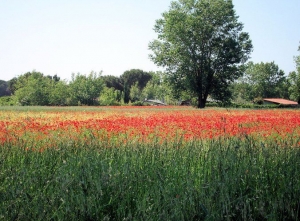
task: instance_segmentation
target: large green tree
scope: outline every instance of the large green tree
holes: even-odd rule
[[[153,52],[149,57],[159,66],[165,67],[166,71],[169,75],[169,80],[179,89],[187,90],[197,97],[199,108],[204,108],[209,94],[218,99],[228,99],[229,93],[229,84],[242,75],[241,65],[246,62],[252,49],[252,44],[248,34],[242,31],[244,25],[239,22],[231,0],[179,0],[172,2],[169,11],[162,14],[162,18],[157,20],[154,29],[158,35],[158,39],[150,42],[149,47]]]

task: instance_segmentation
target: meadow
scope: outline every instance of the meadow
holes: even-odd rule
[[[136,107],[126,106],[124,107],[0,107],[0,220],[300,220],[300,111],[296,109],[248,110],[213,108],[201,110],[190,107],[169,106],[165,107]]]

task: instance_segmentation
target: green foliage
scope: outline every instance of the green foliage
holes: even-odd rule
[[[141,90],[139,89],[138,82],[137,82],[130,87],[130,92],[129,96],[132,103],[133,102],[140,101],[141,99]]]
[[[123,82],[124,94],[124,102],[127,103],[130,101],[130,91],[132,86],[136,86],[135,85],[137,82],[137,86],[140,91],[145,87],[149,80],[151,80],[152,76],[150,73],[142,71],[143,70],[137,69],[130,69],[132,70],[125,71],[120,77],[122,84]]]
[[[300,72],[296,73],[297,72],[291,72],[288,77],[289,83],[290,81],[290,86],[288,90],[290,95],[290,99],[294,100],[298,102],[299,105],[300,103]]]
[[[161,72],[150,72],[152,79],[147,82],[146,86],[141,89],[140,88],[138,82],[137,82],[131,86],[129,96],[130,100],[132,103],[132,105],[140,105],[146,100],[159,100],[168,104],[174,104],[176,103],[171,88],[165,80],[164,78],[164,74]]]
[[[229,100],[230,94],[229,85],[237,78],[241,76],[243,70],[241,64],[247,61],[248,56],[252,49],[252,45],[247,33],[242,32],[243,26],[238,20],[232,5],[232,1],[218,0],[198,0],[194,1],[182,0],[172,2],[169,11],[162,14],[163,18],[157,20],[154,29],[158,34],[158,40],[149,43],[149,47],[153,53],[150,57],[157,65],[165,67],[169,75],[168,79],[177,94],[184,90],[189,91],[192,96],[196,96],[198,100],[198,108],[204,108],[209,94],[214,98],[220,100]]]
[[[288,81],[289,79],[290,86],[288,90],[290,95],[290,99],[294,100],[298,102],[299,105],[300,103],[300,55],[296,56],[295,55],[294,59],[296,66],[296,71],[290,73],[288,77]],[[298,51],[300,52],[300,47],[299,45]]]
[[[52,81],[51,86],[50,85],[51,91],[49,97],[49,105],[59,106],[61,105],[63,106],[68,105],[69,91],[69,87],[66,81]]]
[[[9,81],[8,82],[8,90],[12,93],[10,94],[14,94],[14,93],[16,89],[16,84],[18,80],[16,77],[14,78]]]
[[[256,104],[262,105],[264,102],[263,98],[261,97],[256,97],[258,98],[254,98],[253,103]]]
[[[0,97],[4,96],[8,96],[11,95],[11,91],[9,89],[9,83],[5,81],[0,80]]]
[[[149,104],[146,104],[142,101],[136,101],[132,103],[131,102],[131,106],[146,106]]]
[[[106,76],[101,76],[106,86],[106,87],[110,88],[114,88],[116,90],[123,91],[124,89],[124,87],[121,79],[118,77],[110,75],[104,75]]]
[[[67,83],[63,81],[60,81],[60,79],[57,75],[51,76],[46,76],[42,73],[34,71],[28,72],[20,76],[9,81],[9,89],[13,92],[13,96],[16,101],[19,105],[67,105],[67,97],[69,96]]]
[[[59,76],[55,75],[53,76],[47,75],[47,77],[51,80],[55,82],[59,82],[61,80]]]
[[[15,101],[13,96],[4,96],[0,97],[0,106],[11,106],[15,105],[16,101]]]
[[[148,73],[138,69],[133,69],[125,72],[121,77],[109,76],[102,76],[100,72],[99,74],[92,72],[87,76],[79,73],[77,75],[73,74],[71,82],[61,81],[57,75],[51,76],[44,76],[42,73],[34,71],[26,73],[6,83],[6,88],[13,93],[19,105],[67,105],[71,106],[84,105],[95,105],[99,104],[98,96],[101,95],[101,105],[119,105],[130,98],[130,88],[136,81],[138,89],[142,94],[142,90],[153,76],[156,78],[155,83],[159,78],[157,73]],[[102,94],[102,90],[106,86],[105,90]],[[137,101],[141,96],[140,94],[139,98],[135,98]]]
[[[149,80],[151,80],[152,76],[150,73],[142,71],[143,70],[137,69],[130,69],[132,70],[125,71],[120,77],[120,78],[125,86],[125,83],[129,88],[137,82],[138,82],[138,85],[139,89],[143,89],[146,85]]]
[[[42,152],[38,151],[40,147],[33,143],[23,143],[23,145],[6,144],[0,148],[0,184],[0,220],[7,220],[190,220],[296,220],[300,215],[300,179],[299,174],[300,168],[299,159],[300,153],[299,144],[299,139],[290,137],[277,144],[273,139],[267,140],[257,140],[248,136],[236,138],[222,138],[214,140],[183,142],[179,137],[177,141],[160,143],[154,139],[152,143],[146,144],[133,142],[115,146],[95,140],[89,140],[85,143],[73,141],[63,142],[56,148],[49,148]]]
[[[141,100],[151,99],[155,99],[159,97],[158,94],[160,94],[159,88],[160,90],[160,85],[155,84],[151,81],[150,80],[142,91],[141,94]]]
[[[109,88],[105,86],[101,92],[99,97],[99,101],[100,105],[105,106],[113,106],[120,105],[121,99],[121,91],[117,90],[116,90],[112,87],[113,88]]]
[[[98,75],[96,72],[91,72],[88,76],[84,75],[79,74],[81,73],[76,74],[72,74],[72,79],[69,85],[70,89],[70,94],[72,102],[76,101],[78,105],[95,105],[98,103],[97,100],[101,91],[103,90],[104,84],[103,80],[101,77],[101,71]]]
[[[149,81],[148,82],[144,88],[143,87],[141,98],[142,96],[142,100],[149,99],[155,99],[164,100],[165,96],[168,94],[168,90],[169,90],[166,84],[164,84],[162,73],[163,72],[155,72],[157,73],[152,72],[152,79]]]
[[[236,93],[240,94],[244,100],[250,101],[257,97],[268,98],[273,98],[277,97],[282,98],[288,98],[287,90],[288,86],[286,78],[284,73],[274,62],[266,63],[261,62],[256,64],[252,62],[249,62],[244,76],[238,80],[235,86]]]
[[[269,109],[286,108],[294,108],[293,106],[289,106],[285,105],[284,106],[273,104],[259,104],[251,102],[232,102],[224,104],[225,103],[215,102],[209,102],[205,105],[208,107],[213,107],[230,108],[234,108],[257,109]]]
[[[14,94],[20,105],[47,105],[49,104],[49,100],[50,90],[51,80],[47,77],[45,77],[42,73],[34,71],[33,71],[20,76],[15,84],[15,90]]]

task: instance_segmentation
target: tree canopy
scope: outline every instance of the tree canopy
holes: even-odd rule
[[[239,93],[243,99],[251,101],[257,98],[275,98],[279,97],[284,98],[288,98],[287,89],[288,91],[288,86],[284,71],[279,68],[275,62],[268,62],[264,63],[264,62],[257,63],[249,62],[245,71],[243,77],[238,80],[235,86],[236,93]]]
[[[43,75],[43,73],[35,71],[31,71],[33,72],[28,72],[23,75],[19,76],[16,82],[15,82],[13,86],[14,90],[14,94],[19,104],[24,105],[48,105],[49,101],[50,87],[52,79]]]
[[[9,89],[9,83],[5,81],[1,80],[0,81],[0,97],[3,96],[7,96],[11,95],[11,91]]]
[[[152,75],[149,73],[139,69],[130,69],[132,70],[125,71],[120,77],[121,81],[123,85],[124,97],[124,102],[127,103],[129,102],[130,98],[130,91],[131,87],[135,85],[137,82],[137,86],[139,90],[141,90],[147,85],[148,81],[152,79]]]
[[[162,18],[157,20],[154,29],[159,38],[149,43],[149,47],[153,52],[149,57],[159,66],[165,67],[170,80],[177,90],[187,90],[198,98],[198,108],[204,108],[209,94],[213,97],[219,99],[228,99],[230,90],[228,88],[229,84],[242,75],[242,64],[246,62],[252,49],[252,44],[250,39],[248,33],[242,32],[243,24],[239,22],[231,0],[180,0],[172,2],[169,11],[162,14]]]
[[[290,85],[289,91],[290,95],[290,98],[298,102],[299,105],[300,103],[300,55],[296,56],[295,55],[294,59],[296,66],[296,71],[291,72],[288,77]],[[299,44],[298,51],[300,54],[300,46]]]
[[[70,89],[70,95],[72,99],[78,103],[85,105],[95,105],[97,102],[97,97],[98,99],[100,93],[104,87],[104,82],[102,78],[101,77],[102,72],[98,73],[92,71],[88,76],[80,74],[80,73],[76,74],[72,74],[72,80],[69,85]]]

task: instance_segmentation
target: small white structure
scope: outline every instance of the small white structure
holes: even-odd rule
[[[146,102],[150,103],[154,105],[161,105],[163,106],[168,105],[163,102],[159,100],[145,99],[144,102]]]

